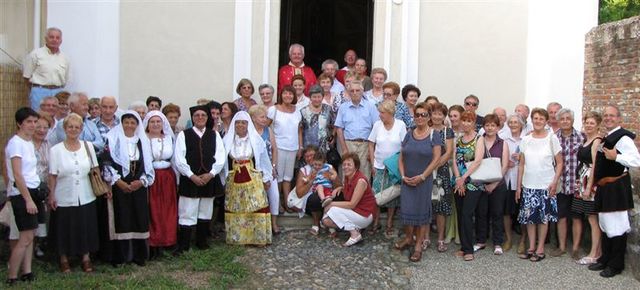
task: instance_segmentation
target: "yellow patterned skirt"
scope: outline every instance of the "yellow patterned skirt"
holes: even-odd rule
[[[262,174],[254,168],[253,162],[249,161],[234,161],[232,165],[232,169],[226,179],[225,196],[225,214],[226,244],[251,245],[263,245],[270,244],[272,240],[271,221],[271,217],[267,195],[264,189],[262,181]]]

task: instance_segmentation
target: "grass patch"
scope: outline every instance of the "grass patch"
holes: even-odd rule
[[[36,275],[36,281],[29,283],[18,282],[16,289],[190,289],[194,288],[211,289],[225,289],[242,285],[249,273],[246,267],[236,261],[236,257],[244,255],[244,248],[227,245],[221,242],[214,242],[209,250],[202,251],[193,249],[177,258],[171,257],[169,252],[162,260],[148,262],[146,267],[139,267],[135,265],[128,265],[118,268],[113,268],[110,264],[94,263],[95,272],[90,274],[82,273],[78,260],[71,260],[73,273],[69,274],[60,274],[57,262],[34,260],[33,270]],[[2,267],[0,273],[3,283],[7,275],[7,267]],[[0,288],[5,288],[1,283]]]

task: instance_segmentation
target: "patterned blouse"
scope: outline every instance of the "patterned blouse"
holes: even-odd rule
[[[335,120],[333,116],[332,109],[329,105],[322,104],[320,113],[315,113],[310,110],[311,106],[304,107],[300,111],[302,118],[301,123],[303,131],[303,146],[312,145],[318,146],[319,150],[325,154],[329,148],[329,137],[331,137],[332,130]]]
[[[238,108],[239,111],[243,111],[248,112],[249,108],[252,106],[256,105],[257,103],[254,99],[250,98],[250,104],[247,108],[242,100],[242,97],[235,100],[234,103]]]
[[[467,171],[466,163],[469,162],[474,161],[475,157],[476,142],[477,144],[478,136],[470,141],[466,143],[464,142],[462,137],[456,142],[455,161],[459,171],[460,175],[464,175]],[[471,191],[484,190],[484,185],[480,183],[474,183],[470,181],[470,177],[465,182],[466,189]]]
[[[394,118],[397,119],[402,120],[405,124],[407,128],[407,130],[415,127],[415,124],[413,118],[410,113],[409,109],[407,105],[401,102],[396,101],[395,112]]]

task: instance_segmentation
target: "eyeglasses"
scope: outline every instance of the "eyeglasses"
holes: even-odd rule
[[[429,117],[429,114],[425,112],[423,113],[415,113],[415,118],[425,118]]]
[[[468,106],[477,107],[478,105],[477,103],[469,102],[465,102],[465,105]]]

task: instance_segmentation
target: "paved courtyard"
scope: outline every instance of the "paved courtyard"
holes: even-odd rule
[[[240,260],[250,267],[251,276],[245,287],[250,288],[323,289],[378,289],[382,288],[403,289],[579,289],[640,289],[640,282],[634,279],[629,270],[611,279],[601,278],[597,273],[575,263],[567,256],[556,258],[549,257],[538,263],[518,259],[514,249],[501,256],[494,256],[490,248],[480,251],[473,262],[465,262],[460,258],[453,256],[458,246],[450,244],[447,253],[439,253],[432,247],[423,256],[423,260],[417,264],[408,262],[409,251],[400,252],[392,249],[392,239],[388,239],[381,233],[373,235],[365,235],[365,242],[347,249],[340,245],[348,238],[345,233],[338,235],[338,239],[330,239],[325,232],[316,237],[310,235],[305,229],[289,230],[274,239],[273,245],[265,248],[247,248],[246,255]]]

